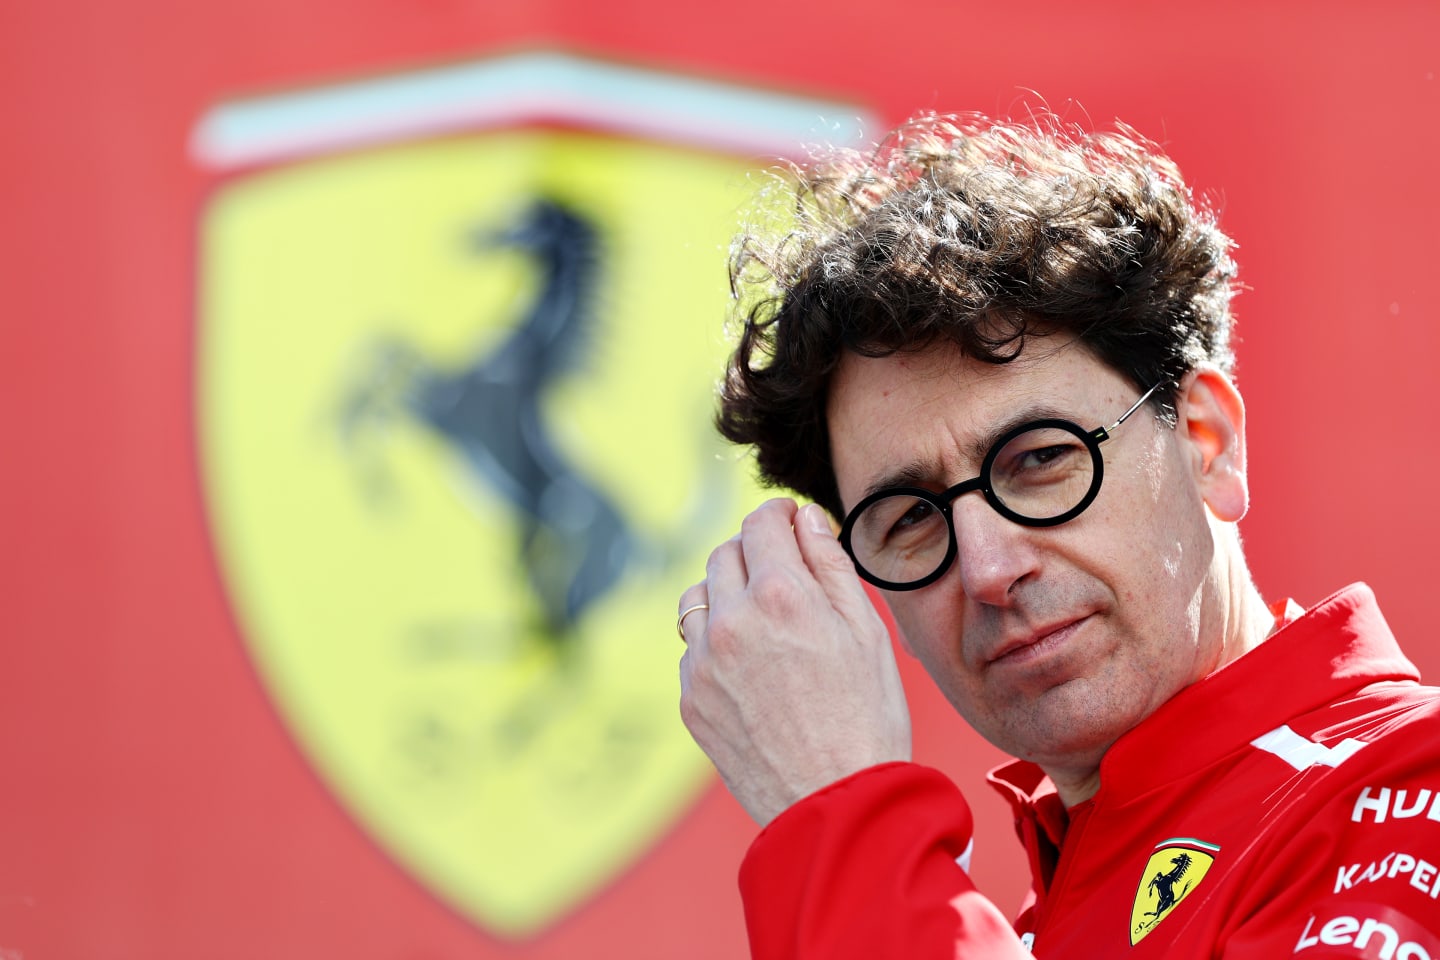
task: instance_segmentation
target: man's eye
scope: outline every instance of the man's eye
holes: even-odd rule
[[[1043,428],[1025,432],[1012,439],[994,460],[992,467],[992,480],[1001,485],[1044,483],[1089,464],[1089,452],[1068,431]]]
[[[1026,451],[1021,458],[1017,466],[1019,470],[1036,470],[1045,468],[1076,452],[1074,445],[1057,444]]]
[[[926,500],[906,495],[899,495],[876,502],[864,514],[858,527],[860,542],[872,544],[872,549],[881,550],[909,549],[918,539],[930,537],[935,530],[944,530],[945,526],[938,508]]]
[[[892,534],[899,534],[923,524],[934,517],[937,509],[927,501],[917,500],[900,516],[896,519],[891,528]]]

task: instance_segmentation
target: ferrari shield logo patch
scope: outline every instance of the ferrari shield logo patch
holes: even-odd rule
[[[759,495],[742,460],[713,436],[713,392],[725,352],[720,326],[728,305],[723,256],[754,165],[732,155],[562,124],[498,126],[295,157],[238,155],[233,143],[270,145],[244,116],[208,137],[251,166],[216,185],[201,230],[197,395],[203,478],[218,557],[242,634],[266,688],[306,756],[364,830],[403,866],[462,913],[500,935],[531,935],[603,886],[679,818],[713,774],[678,719],[674,601]],[[308,107],[301,121],[270,123],[281,135],[325,129]],[[550,68],[544,57],[504,73]]]
[[[1141,940],[1201,883],[1221,847],[1191,838],[1173,838],[1158,844],[1143,870],[1132,909],[1130,933],[1132,947]]]

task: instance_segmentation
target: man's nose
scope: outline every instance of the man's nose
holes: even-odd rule
[[[1014,586],[1038,571],[1038,556],[1029,529],[1004,518],[983,499],[983,495],[977,491],[954,500],[952,511],[957,547],[954,573],[958,576],[966,596],[976,601],[995,606],[1006,606],[1012,603]]]

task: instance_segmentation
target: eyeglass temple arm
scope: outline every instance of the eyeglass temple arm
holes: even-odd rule
[[[1110,438],[1110,432],[1115,430],[1142,406],[1166,381],[1162,380],[1155,384],[1141,395],[1139,399],[1112,424],[1108,428],[1101,426],[1091,433],[1096,441],[1102,443]]]

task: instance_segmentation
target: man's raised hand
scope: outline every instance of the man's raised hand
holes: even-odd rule
[[[688,645],[680,664],[682,719],[738,801],[761,826],[799,799],[868,765],[910,758],[910,722],[889,636],[820,506],[798,508],[792,499],[774,499],[760,506],[743,521],[740,533],[715,548],[707,563],[705,580],[683,592],[677,610],[709,604],[687,616],[683,631]]]

